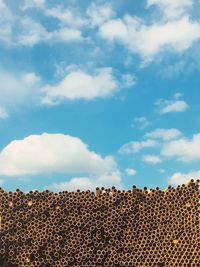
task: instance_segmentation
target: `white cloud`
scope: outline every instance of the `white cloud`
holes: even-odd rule
[[[151,124],[149,120],[145,117],[143,116],[138,116],[140,117],[135,117],[134,119],[134,123],[131,124],[131,127],[135,127],[135,126],[140,129],[141,129],[141,130],[145,128]]]
[[[7,119],[9,117],[8,113],[5,108],[1,107],[0,108],[0,119]]]
[[[87,23],[85,19],[81,18],[82,17],[78,14],[73,13],[72,11],[61,6],[57,6],[50,9],[45,8],[47,9],[44,10],[45,14],[45,15],[50,16],[57,19],[65,25],[67,25],[73,28],[78,28],[83,26]]]
[[[133,176],[137,173],[135,169],[131,168],[127,168],[125,171],[127,176]]]
[[[157,164],[161,162],[161,160],[158,156],[152,155],[147,155],[143,156],[142,160],[147,163],[153,164]]]
[[[100,28],[99,33],[101,37],[109,41],[115,41],[119,42],[123,44],[134,53],[138,54],[147,61],[152,60],[155,55],[165,50],[169,50],[178,53],[182,52],[186,50],[192,46],[194,42],[200,39],[200,23],[190,20],[188,16],[185,16],[177,20],[160,23],[161,22],[154,23],[150,25],[146,25],[144,21],[136,17],[132,17],[127,15],[122,19],[114,19],[104,23]]]
[[[176,112],[181,112],[185,111],[188,107],[188,104],[184,101],[174,101],[174,102],[167,105],[163,108],[161,112],[165,114],[165,113]]]
[[[174,128],[168,129],[157,128],[157,129],[154,130],[154,131],[146,133],[145,136],[145,137],[155,139],[160,138],[166,141],[168,140],[175,139],[181,136],[183,134],[180,131]]]
[[[43,9],[45,6],[45,2],[47,1],[43,0],[25,0],[22,6],[21,7],[21,8],[24,12],[26,9],[33,8],[39,8]]]
[[[2,41],[6,43],[9,43],[10,38],[12,31],[12,24],[14,20],[13,16],[9,9],[3,0],[0,0],[0,41]]]
[[[133,141],[123,145],[119,150],[119,153],[124,154],[130,154],[139,152],[141,149],[148,148],[156,147],[158,145],[157,141],[149,139],[148,140],[142,141],[141,142],[137,141]]]
[[[188,9],[193,6],[193,0],[154,0],[147,0],[147,7],[149,7],[153,5],[157,5],[163,13],[166,18],[169,19],[173,19],[178,18],[188,13]]]
[[[86,13],[88,16],[90,20],[90,22],[92,26],[97,26],[101,25],[105,22],[112,18],[115,14],[110,4],[98,5],[96,3],[92,3],[87,10]]]
[[[184,138],[179,139],[174,141],[169,142],[163,145],[161,152],[162,155],[168,157],[173,157],[179,160],[179,161],[188,162],[196,161],[200,161],[200,133],[196,134],[194,134],[191,140]]]
[[[76,177],[72,178],[68,181],[59,183],[53,183],[53,184],[46,187],[50,190],[57,191],[62,191],[66,190],[70,191],[74,191],[78,189],[86,191],[87,190],[93,190],[97,187],[101,187],[110,188],[115,185],[118,189],[122,189],[123,187],[121,180],[120,172],[118,171],[114,171],[116,172],[112,172],[109,174],[104,174],[99,176],[87,177]]]
[[[48,85],[43,89],[46,95],[41,103],[49,105],[55,104],[63,100],[67,99],[72,100],[79,99],[83,99],[90,100],[99,97],[107,97],[113,94],[118,88],[118,83],[113,74],[112,68],[102,68],[95,71],[94,75],[92,75],[80,70],[70,72],[59,84],[54,86]]]
[[[10,72],[6,70],[4,70],[0,68],[0,79],[1,83],[0,90],[0,106],[4,108],[4,113],[3,111],[1,112],[5,114],[4,115],[9,111],[6,110],[12,109],[18,106],[25,105],[30,105],[34,103],[36,103],[37,99],[39,99],[39,94],[40,79],[36,74],[31,72],[30,73],[20,72],[22,73],[14,72]]]
[[[175,173],[168,179],[168,183],[171,185],[176,185],[187,184],[192,179],[197,180],[195,179],[200,179],[200,170],[196,171],[192,171],[188,173],[183,173],[179,172]]]
[[[158,107],[160,115],[161,114],[165,114],[173,112],[183,112],[189,108],[189,106],[185,101],[181,100],[170,100],[162,99],[158,99],[154,104]]]
[[[79,30],[67,27],[61,27],[53,31],[47,31],[44,26],[39,23],[28,17],[24,17],[20,22],[21,28],[18,35],[16,36],[16,40],[17,44],[29,46],[33,46],[38,43],[45,42],[55,43],[58,42],[78,42],[82,40],[82,34]]]
[[[31,135],[21,140],[15,140],[8,144],[0,153],[0,175],[14,176],[25,175],[36,175],[46,173],[76,173],[99,174],[110,172],[116,169],[116,164],[114,160],[111,156],[104,157],[104,158],[94,152],[89,150],[88,146],[79,139],[69,135],[59,134],[51,134],[45,133],[41,135]]]

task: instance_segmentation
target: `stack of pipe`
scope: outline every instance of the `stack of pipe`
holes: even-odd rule
[[[54,193],[47,190],[42,192],[34,191],[25,194],[18,189],[14,192],[7,192],[0,188],[0,262],[9,262],[8,266],[25,266],[62,267],[66,266],[83,267],[107,266],[145,267],[200,267],[199,248],[200,231],[199,186],[199,180],[192,180],[187,184],[183,184],[175,188],[169,186],[166,190],[162,191],[158,188],[148,190],[147,188],[139,189],[134,185],[130,191],[118,190],[114,187],[109,189],[101,188],[96,188],[96,193],[89,191],[65,192]]]

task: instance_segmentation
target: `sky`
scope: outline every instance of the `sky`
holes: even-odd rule
[[[25,192],[32,190],[42,191],[47,189],[53,191],[93,190],[97,187],[129,189],[134,185],[140,188],[146,187],[151,188],[159,187],[163,189],[170,185],[186,184],[188,180],[200,178],[200,25],[200,0],[143,0],[139,1],[127,0],[93,0],[61,0],[0,0],[0,186],[7,191],[14,191],[18,188]]]

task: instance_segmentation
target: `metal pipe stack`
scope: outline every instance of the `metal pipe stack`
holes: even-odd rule
[[[200,267],[199,249],[200,233],[200,207],[199,180],[192,180],[187,184],[183,184],[174,189],[171,185],[164,192],[158,188],[147,190],[147,188],[139,189],[134,185],[130,191],[118,190],[114,187],[108,189],[102,188],[96,188],[96,193],[89,191],[65,192],[54,193],[47,190],[42,192],[34,191],[25,194],[18,189],[14,192],[7,192],[0,188],[0,267],[18,266],[23,267],[27,266],[40,267],[62,267],[66,266],[81,267],[119,267],[123,266],[130,267]]]

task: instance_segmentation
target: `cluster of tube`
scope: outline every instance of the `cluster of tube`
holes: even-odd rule
[[[134,185],[130,191],[118,190],[114,187],[108,189],[96,188],[96,192],[84,191],[70,192],[66,191],[55,193],[47,190],[42,192],[36,191],[24,193],[18,189],[14,192],[7,192],[0,188],[0,260],[3,266],[28,266],[59,267],[63,266],[84,267],[110,267],[114,266],[139,267],[200,267],[199,250],[200,227],[199,190],[199,180],[192,180],[187,184],[183,184],[175,188],[170,186],[163,191],[158,188],[148,190],[147,188],[139,189]]]

